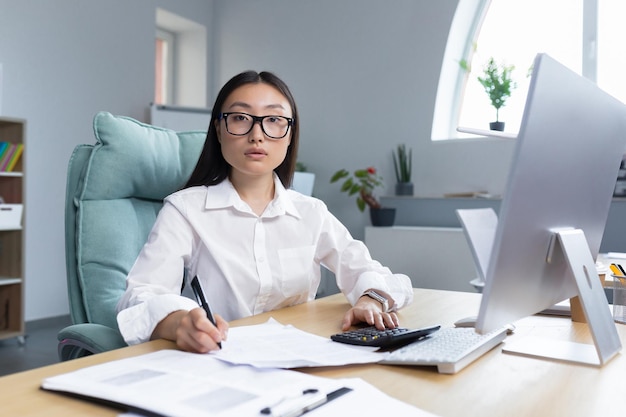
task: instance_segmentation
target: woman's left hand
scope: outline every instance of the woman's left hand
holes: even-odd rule
[[[365,296],[360,298],[354,306],[345,314],[342,325],[342,330],[346,331],[352,326],[359,323],[366,323],[374,326],[378,329],[382,330],[386,328],[396,328],[399,324],[399,320],[395,312],[383,313],[381,304],[377,301],[369,297]]]

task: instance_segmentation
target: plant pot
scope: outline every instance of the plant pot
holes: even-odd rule
[[[503,122],[497,121],[495,122],[490,122],[489,127],[490,125],[490,130],[499,131],[504,131],[505,123]]]
[[[395,194],[399,196],[412,196],[414,187],[412,182],[397,182],[395,188]]]
[[[381,227],[388,227],[393,226],[395,220],[396,208],[383,207],[378,209],[374,208],[370,208],[370,218],[372,226]]]

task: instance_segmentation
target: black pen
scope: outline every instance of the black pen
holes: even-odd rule
[[[191,286],[194,293],[197,301],[205,311],[210,322],[217,328],[217,324],[211,312],[208,302],[207,302],[202,288],[197,276],[195,276],[191,282]],[[222,347],[220,342],[217,342],[220,349]]]

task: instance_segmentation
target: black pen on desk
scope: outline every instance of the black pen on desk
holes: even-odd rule
[[[347,387],[342,387],[328,394],[319,393],[318,389],[310,389],[303,391],[301,397],[292,398],[286,403],[281,402],[271,407],[264,408],[259,412],[263,415],[268,415],[271,417],[298,417],[335,399],[343,395],[352,391],[352,389]]]
[[[196,275],[191,282],[191,286],[197,301],[205,311],[209,320],[213,325],[217,327],[216,322],[212,314],[208,303],[206,300],[204,292]],[[220,342],[217,342],[220,349],[222,347]]]

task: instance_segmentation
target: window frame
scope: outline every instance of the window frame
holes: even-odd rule
[[[471,63],[478,36],[492,0],[464,0],[459,2],[452,22],[442,64],[435,105],[431,134],[431,140],[436,141],[462,139],[464,142],[473,138],[462,137],[456,130],[469,73],[459,66],[461,59]],[[597,69],[598,3],[602,0],[583,0],[583,23],[582,56],[582,76],[594,82],[597,82]]]
[[[174,33],[159,27],[157,27],[155,40],[158,39],[165,43],[167,52],[165,58],[165,62],[162,69],[164,69],[164,75],[161,87],[165,90],[162,92],[164,99],[162,103],[155,103],[164,105],[168,104],[172,104],[172,100],[174,96],[175,81],[175,73],[174,75],[175,67],[174,62],[176,54],[176,37]],[[155,92],[155,100],[156,98],[156,90]]]
[[[168,55],[169,75],[168,73],[167,105],[189,107],[203,108],[207,106],[209,72],[208,57],[208,31],[207,26],[161,8],[156,8],[155,30],[158,37],[158,31],[168,32],[173,35],[172,49]]]

